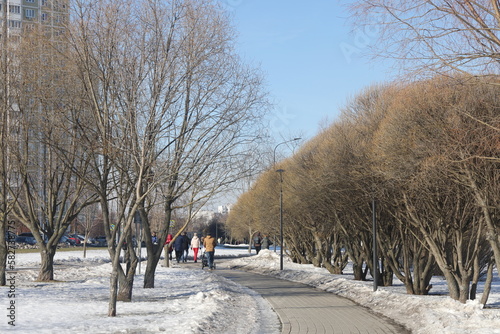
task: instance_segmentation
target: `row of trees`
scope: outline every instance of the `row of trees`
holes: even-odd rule
[[[341,273],[349,256],[353,262],[356,279],[364,279],[368,271],[382,270],[379,276],[384,284],[389,284],[394,274],[405,284],[409,293],[428,294],[430,277],[437,271],[445,275],[452,297],[463,302],[474,295],[479,276],[486,267],[490,278],[494,264],[500,265],[500,245],[498,189],[499,152],[498,71],[500,4],[499,0],[461,1],[358,0],[349,3],[357,39],[374,42],[358,46],[371,56],[391,59],[401,69],[404,79],[387,86],[369,88],[352,101],[344,110],[340,120],[314,138],[295,156],[275,167],[284,169],[285,239],[292,258],[299,262],[309,262],[324,266],[333,273]],[[273,170],[258,178],[253,189],[240,197],[228,220],[235,233],[251,233],[258,230],[277,233],[278,196],[280,177]],[[378,203],[376,213],[378,221],[377,243],[381,252],[382,268],[371,268],[371,224],[373,199]],[[488,294],[486,290],[482,297],[485,303]]]
[[[70,224],[86,207],[98,204],[113,264],[108,315],[116,316],[116,300],[130,301],[137,259],[132,243],[133,223],[140,217],[145,234],[147,257],[144,288],[154,288],[154,275],[163,248],[152,245],[150,217],[160,206],[163,212],[161,226],[157,232],[160,240],[165,240],[173,212],[180,209],[188,211],[190,216],[209,199],[239,179],[241,175],[248,175],[256,141],[263,136],[259,124],[268,107],[259,72],[243,64],[233,50],[233,33],[227,15],[211,0],[185,0],[97,1],[71,1],[70,19],[63,33],[55,36],[40,25],[24,31],[15,44],[3,33],[2,87],[9,87],[2,96],[1,228],[3,234],[9,220],[19,221],[33,231],[41,252],[42,263],[38,279],[44,281],[54,279],[53,262],[58,243]],[[5,285],[5,266],[6,244],[2,233],[1,238],[2,280]],[[125,249],[126,267],[120,265],[121,249]]]
[[[451,78],[442,76],[420,82],[371,87],[352,100],[343,110],[340,119],[303,146],[300,151],[260,176],[251,190],[241,196],[228,217],[227,225],[235,231],[251,233],[256,230],[279,236],[279,190],[283,186],[284,208],[284,237],[287,250],[294,262],[323,266],[333,274],[341,274],[349,259],[353,263],[355,279],[365,279],[368,272],[377,273],[381,284],[390,285],[394,275],[404,283],[409,294],[427,294],[431,287],[429,283],[432,276],[438,273],[445,276],[451,297],[462,302],[474,297],[479,278],[487,271],[489,281],[495,264],[500,266],[500,183],[500,94],[497,77],[487,77],[470,80],[469,76],[456,76]],[[373,269],[372,200],[377,202],[376,216],[378,221],[376,241],[381,265]],[[284,169],[282,186],[276,169]],[[482,303],[487,301],[489,284],[487,284]]]

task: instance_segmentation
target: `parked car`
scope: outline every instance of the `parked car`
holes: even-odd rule
[[[79,235],[73,234],[71,235],[69,235],[68,238],[72,242],[74,242],[74,245],[78,246],[82,244],[82,240],[77,236]]]
[[[86,244],[88,246],[95,246],[96,241],[95,238],[90,238],[92,237],[85,238],[85,236],[80,234],[74,234],[74,236],[78,238],[83,246],[83,244]]]
[[[87,240],[87,244],[93,246],[95,246],[97,243],[96,238],[92,237],[88,237]]]
[[[75,246],[76,244],[75,240],[70,238],[69,236],[65,235],[63,235],[59,241],[59,243],[63,243],[71,246]]]
[[[28,232],[26,232],[18,235],[15,240],[16,243],[21,243],[25,244],[32,245],[36,244],[36,240],[32,233]]]
[[[107,241],[105,236],[97,236],[99,237],[95,237],[96,243],[95,245],[99,247],[107,247]]]

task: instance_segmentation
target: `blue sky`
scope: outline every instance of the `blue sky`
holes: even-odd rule
[[[388,67],[381,61],[372,61],[362,54],[368,50],[368,45],[375,42],[376,31],[354,30],[347,22],[348,14],[345,8],[337,0],[219,0],[226,7],[233,17],[233,23],[239,35],[237,39],[238,52],[247,63],[259,65],[265,75],[269,90],[276,104],[270,116],[271,135],[278,141],[300,136],[305,139],[311,139],[321,127],[338,118],[340,108],[345,105],[346,101],[370,85],[390,80]]]

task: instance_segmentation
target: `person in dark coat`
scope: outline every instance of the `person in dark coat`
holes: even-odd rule
[[[183,244],[184,246],[184,237],[183,235],[179,235],[175,240],[173,245],[175,253],[177,263],[179,263],[182,259],[182,258],[184,251]]]
[[[189,254],[190,240],[186,232],[184,232],[182,233],[183,241],[183,245],[182,243],[183,249],[183,262],[187,262],[188,254]]]
[[[256,233],[254,236],[253,240],[253,244],[257,254],[259,254],[259,253],[261,249],[261,237],[260,233]]]

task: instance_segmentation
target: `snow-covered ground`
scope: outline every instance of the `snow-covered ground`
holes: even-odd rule
[[[117,317],[107,317],[109,293],[109,275],[111,267],[106,251],[91,249],[84,260],[82,251],[59,251],[56,255],[55,283],[35,282],[39,260],[39,253],[15,254],[17,273],[9,275],[11,286],[1,287],[0,309],[4,309],[0,324],[0,332],[5,334],[7,330],[18,333],[153,333],[162,332],[189,333],[279,333],[279,321],[267,302],[254,292],[216,275],[216,271],[188,269],[180,263],[173,268],[158,267],[155,289],[142,289],[143,275],[137,275],[131,303],[117,303]],[[484,308],[475,300],[462,305],[446,296],[446,283],[437,276],[433,281],[432,296],[412,296],[406,294],[404,286],[396,279],[393,287],[380,287],[374,293],[372,283],[355,281],[348,269],[344,275],[331,275],[326,270],[309,265],[298,265],[285,260],[283,272],[279,270],[279,255],[271,251],[263,251],[258,255],[249,256],[224,261],[216,259],[218,268],[237,268],[305,283],[344,296],[398,321],[415,333],[448,333],[467,334],[500,333],[500,281],[497,274],[488,303],[493,308]],[[247,249],[229,248],[217,248],[216,255],[236,256],[248,254]]]

